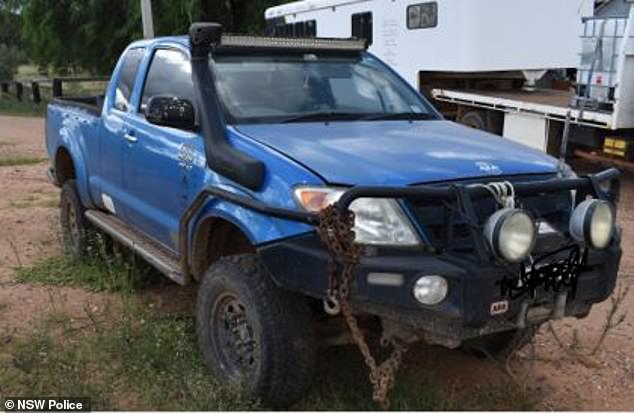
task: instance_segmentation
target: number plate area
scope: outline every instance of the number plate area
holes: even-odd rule
[[[567,293],[568,299],[574,299],[579,275],[587,266],[587,250],[582,250],[578,245],[573,245],[555,251],[537,258],[527,265],[521,267],[518,276],[506,276],[498,282],[501,297],[513,300],[520,298],[536,300],[534,299],[545,298],[563,292]]]

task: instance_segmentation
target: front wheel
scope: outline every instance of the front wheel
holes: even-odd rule
[[[278,408],[288,407],[299,400],[309,389],[314,370],[315,356],[314,334],[311,314],[307,301],[303,297],[278,288],[260,265],[254,255],[246,254],[222,258],[208,269],[199,288],[196,313],[196,323],[199,346],[208,367],[216,377],[238,385],[248,393],[262,400],[266,405]]]

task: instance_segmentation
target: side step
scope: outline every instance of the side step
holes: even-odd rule
[[[140,256],[159,271],[180,285],[187,285],[186,281],[181,272],[178,257],[151,239],[135,230],[115,216],[96,210],[89,210],[84,214],[89,221]]]

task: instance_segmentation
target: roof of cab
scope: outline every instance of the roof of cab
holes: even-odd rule
[[[164,45],[175,45],[182,46],[188,48],[190,47],[189,37],[186,35],[182,35],[178,36],[170,36],[160,37],[149,39],[138,40],[133,42],[130,46],[131,48],[138,47],[152,48],[157,46]]]

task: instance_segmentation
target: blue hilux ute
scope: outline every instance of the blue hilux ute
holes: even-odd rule
[[[406,345],[419,341],[498,356],[527,343],[542,322],[567,316],[583,317],[614,289],[620,260],[620,230],[615,223],[619,171],[613,170],[578,177],[566,164],[533,149],[443,119],[423,97],[380,60],[365,51],[365,42],[356,40],[267,38],[224,34],[217,23],[195,23],[187,36],[136,41],[122,53],[104,97],[55,99],[47,109],[46,142],[51,161],[50,179],[61,188],[61,220],[67,252],[79,256],[86,254],[92,233],[99,231],[127,247],[178,284],[199,283],[195,318],[200,349],[212,374],[239,385],[271,406],[287,406],[300,399],[310,385],[317,343],[357,343],[362,349],[380,400],[392,383],[391,368],[378,368],[365,339],[368,331],[381,328],[383,341],[396,349],[388,360],[395,368]]]

